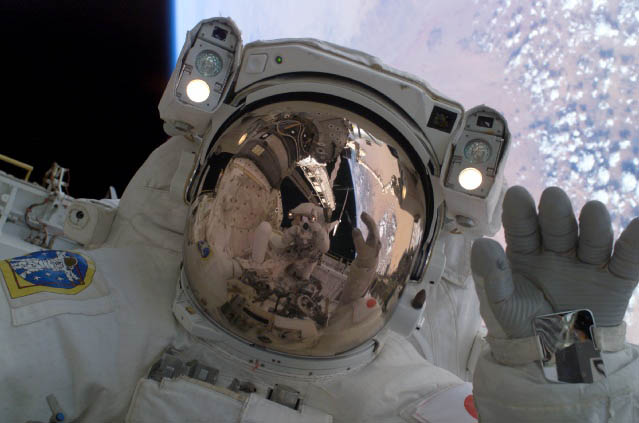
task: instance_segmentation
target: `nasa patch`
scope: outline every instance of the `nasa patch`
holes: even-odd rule
[[[55,250],[43,250],[22,256],[0,261],[0,267],[11,298],[17,298],[41,292],[46,292],[70,295],[74,295],[82,291],[91,284],[95,271],[95,266],[92,260],[81,254],[72,252]]]

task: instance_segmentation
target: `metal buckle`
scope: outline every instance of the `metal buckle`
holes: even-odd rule
[[[217,369],[200,364],[197,360],[193,360],[186,363],[174,355],[173,350],[167,350],[162,356],[151,368],[149,372],[148,378],[160,382],[164,378],[172,379],[183,375],[213,385],[215,384],[219,373]]]
[[[548,381],[563,383],[594,383],[606,378],[607,374],[601,352],[594,340],[593,331],[595,325],[594,316],[590,310],[585,309],[538,316],[533,321],[533,329],[539,339],[544,356],[540,363],[544,376]]]
[[[294,410],[300,410],[303,402],[300,392],[288,386],[279,384],[275,384],[273,388],[269,390],[268,394],[266,398],[269,400],[290,408]]]

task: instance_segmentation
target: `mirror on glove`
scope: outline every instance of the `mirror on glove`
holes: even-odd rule
[[[592,330],[595,326],[594,316],[590,310],[584,309],[539,316],[533,320],[533,330],[539,338],[544,355],[544,359],[540,363],[544,376],[548,381],[563,383],[595,383],[606,377],[606,371],[601,354],[595,343]]]

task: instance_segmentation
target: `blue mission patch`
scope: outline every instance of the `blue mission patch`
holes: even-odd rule
[[[11,297],[15,298],[39,292],[49,292],[67,294],[75,294],[86,288],[91,282],[95,269],[93,262],[81,254],[67,251],[51,250],[42,250],[23,256],[1,261],[0,266]]]

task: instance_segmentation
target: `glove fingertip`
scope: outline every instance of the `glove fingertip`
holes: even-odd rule
[[[352,237],[354,244],[357,248],[361,247],[365,242],[361,230],[358,228],[354,228],[352,231]]]
[[[508,260],[501,245],[494,240],[486,239],[480,239],[474,242],[471,254],[471,266],[474,276],[482,279],[488,300],[492,303],[498,303],[503,301],[512,296],[514,291],[514,286]]]
[[[473,243],[471,254],[471,266],[472,272],[480,276],[485,277],[489,276],[494,270],[499,262],[503,267],[503,264],[508,262],[503,249],[499,243],[491,239],[485,238],[480,238]]]
[[[614,252],[609,265],[609,270],[617,276],[622,278],[636,281],[639,277],[639,218],[634,218],[622,233],[615,244]]]

